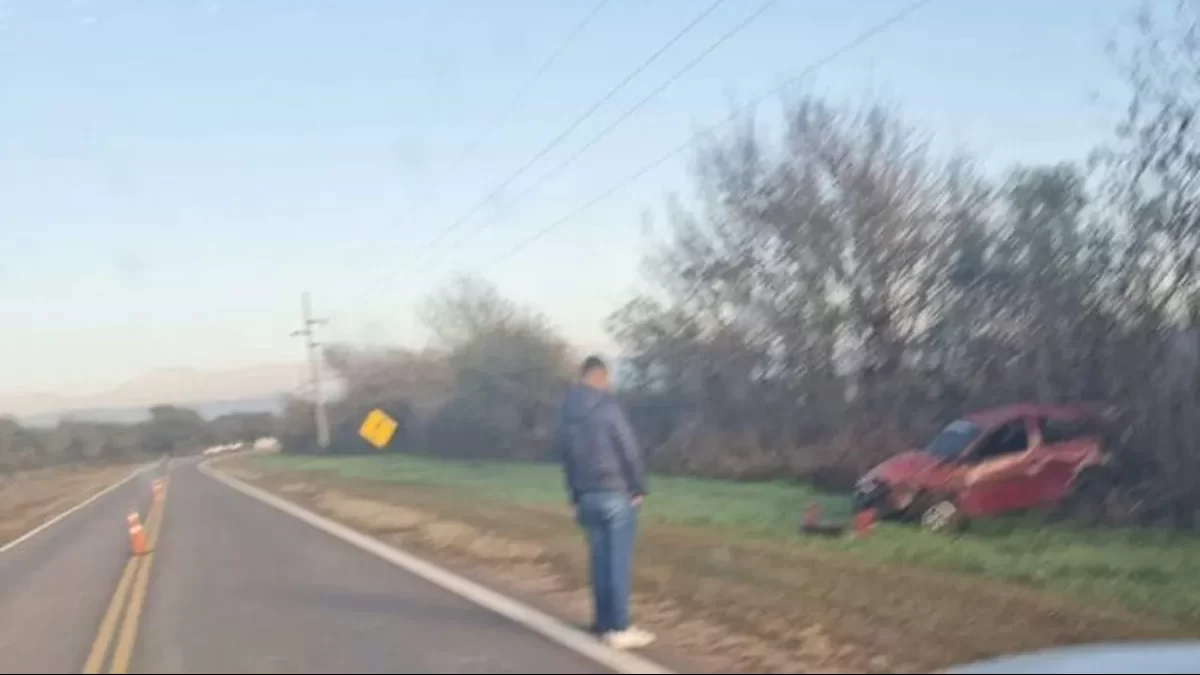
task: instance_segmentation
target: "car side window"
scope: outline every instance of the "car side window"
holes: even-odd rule
[[[1029,445],[1028,432],[1024,420],[1018,419],[1007,423],[993,430],[978,449],[972,455],[972,461],[979,462],[1025,451]]]
[[[1055,419],[1039,418],[1037,421],[1042,441],[1048,445],[1066,442],[1097,433],[1096,425],[1086,418],[1062,419]]]

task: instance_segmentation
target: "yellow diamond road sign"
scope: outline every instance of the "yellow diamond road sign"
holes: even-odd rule
[[[380,409],[373,409],[365,418],[359,430],[359,434],[369,443],[378,449],[382,449],[392,438],[398,426],[398,422]]]

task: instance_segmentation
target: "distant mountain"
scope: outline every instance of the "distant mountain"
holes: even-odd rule
[[[41,393],[22,393],[0,394],[0,413],[26,418],[50,414],[59,418],[65,413],[81,414],[89,413],[125,415],[129,409],[144,409],[157,404],[173,404],[193,407],[206,406],[215,410],[224,405],[238,408],[248,401],[274,400],[284,393],[293,392],[305,376],[305,367],[299,364],[273,364],[239,369],[212,371],[183,368],[163,369],[150,372],[126,382],[111,390],[87,396],[72,397]]]
[[[72,399],[58,395],[34,392],[14,393],[0,394],[0,415],[18,415],[33,412],[62,409],[72,405]]]
[[[120,424],[132,424],[146,420],[149,416],[149,406],[136,407],[76,409],[19,416],[21,424],[31,427],[51,427],[66,419],[78,421],[101,422]],[[288,392],[280,392],[280,394],[246,399],[177,404],[198,411],[205,419],[212,419],[226,414],[264,412],[281,413],[283,398]]]
[[[156,370],[129,381],[108,392],[92,397],[106,406],[137,406],[164,403],[187,403],[246,399],[283,391],[292,391],[306,376],[305,367],[299,364],[273,364],[232,370],[210,371],[182,368]]]

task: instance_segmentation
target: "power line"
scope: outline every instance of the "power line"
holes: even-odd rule
[[[562,217],[522,241],[494,259],[492,263],[499,262],[519,252],[550,232],[568,222],[576,216],[657,168],[690,147],[701,138],[724,125],[737,120],[741,115],[795,83],[809,76],[815,71],[903,21],[935,0],[916,0],[874,25],[806,67],[798,74],[758,96],[749,103],[736,108],[728,117],[708,126],[693,134],[688,140],[619,181]],[[521,370],[504,376],[520,375]]]
[[[688,140],[614,184],[567,214],[522,241],[492,261],[498,262],[514,255],[581,213],[652,171],[693,145],[696,141],[720,127],[736,120],[745,112],[756,107],[769,98],[823,66],[904,20],[935,0],[917,0],[856,36],[846,43],[809,65],[797,75],[758,96],[749,103],[737,108],[726,118],[708,126],[692,135]],[[501,378],[519,376],[524,372],[518,371],[500,375]],[[467,395],[485,389],[482,383],[474,387]]]
[[[894,26],[936,0],[916,0],[808,66],[798,74],[759,95],[749,103],[738,107],[727,117],[696,132],[684,142],[609,187],[560,218],[522,240],[490,262],[494,264],[514,255],[582,213],[661,166],[693,145],[703,137],[724,125],[733,122],[771,97],[812,74],[816,70]]]
[[[611,0],[600,0],[592,9],[571,31],[545,61],[539,69],[505,104],[491,120],[484,125],[452,163],[448,173],[458,168],[467,157],[475,151],[491,131],[514,109],[516,105],[549,70],[567,48],[583,31]]]
[[[430,247],[441,241],[444,237],[464,223],[480,209],[500,195],[503,191],[537,162],[559,145],[562,141],[587,120],[600,108],[655,62],[673,46],[727,0],[715,0],[691,20],[671,38],[659,47],[649,56],[542,148],[497,186],[485,197],[477,202],[437,237]]]
[[[753,12],[747,16],[654,89],[624,112],[572,154],[539,177],[536,181],[519,194],[513,201],[520,201],[534,192],[553,177],[566,169],[585,153],[610,134],[642,108],[682,77],[699,65],[706,58],[747,27],[779,1],[777,0],[766,0]],[[483,221],[454,243],[446,253],[452,252],[493,221]]]
[[[531,76],[506,102],[489,121],[482,126],[442,173],[443,176],[453,173],[479,148],[489,135],[512,111],[517,105],[549,71],[567,49],[592,22],[600,12],[612,0],[599,0],[585,16],[578,22]],[[421,211],[431,197],[432,189],[423,193],[424,197],[419,203],[415,211]],[[355,255],[347,257],[354,258],[363,253],[367,247],[355,251]]]
[[[723,126],[737,120],[746,112],[753,109],[790,86],[806,78],[819,69],[905,20],[936,0],[916,0],[860,33],[842,45],[807,66],[797,74],[757,96],[748,103],[737,107],[729,116],[694,133],[685,141],[654,160],[618,181],[558,219],[524,239],[492,260],[489,264],[496,264],[520,252],[551,232],[561,227],[577,216],[660,167],[692,146],[702,138]]]
[[[680,40],[684,37],[727,0],[714,0],[666,42],[660,46],[605,94],[574,120],[561,132],[479,201],[475,202],[466,212],[441,231],[435,238],[418,252],[418,256],[422,256],[442,241],[451,233],[467,222],[469,218],[497,197],[530,168],[555,148],[571,133],[586,121],[601,107],[627,86],[630,82],[647,69]],[[386,283],[394,278],[396,272],[384,277],[379,283]],[[360,300],[371,289],[369,288],[350,303]]]

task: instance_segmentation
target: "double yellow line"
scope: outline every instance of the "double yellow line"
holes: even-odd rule
[[[131,557],[124,568],[116,589],[102,620],[82,672],[90,675],[103,672],[127,674],[139,628],[139,623],[145,602],[155,548],[165,511],[166,489],[152,505],[146,519],[147,549],[145,555]],[[102,670],[107,662],[109,666],[107,671]],[[111,649],[111,661],[107,661]]]

